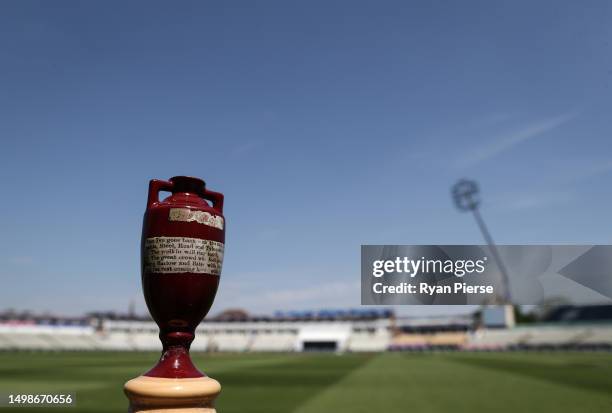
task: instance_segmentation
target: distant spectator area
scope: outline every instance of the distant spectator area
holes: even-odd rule
[[[612,305],[597,305],[581,306],[563,305],[552,310],[543,319],[544,322],[562,322],[569,323],[592,322],[612,322]]]

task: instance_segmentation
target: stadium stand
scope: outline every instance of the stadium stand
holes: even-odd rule
[[[552,311],[537,324],[526,324],[511,328],[496,328],[478,327],[473,316],[414,318],[397,318],[391,311],[357,310],[276,313],[273,317],[252,317],[242,310],[232,310],[199,325],[192,351],[262,352],[335,351],[375,352],[387,350],[406,351],[451,350],[481,351],[542,350],[585,350],[612,351],[612,306],[563,306]],[[0,314],[0,350],[53,351],[71,350],[88,351],[95,350],[118,351],[159,351],[161,347],[156,324],[147,319],[107,314],[68,319]]]
[[[470,334],[467,345],[464,349],[473,350],[607,350],[612,350],[612,305],[571,306],[567,305],[555,308],[542,318],[540,323],[508,329],[488,329],[478,330]]]
[[[295,342],[296,338],[294,333],[288,332],[276,332],[278,333],[260,334],[253,335],[253,340],[249,348],[250,351],[261,352],[290,352],[295,350]]]
[[[471,316],[433,317],[411,318],[401,318],[396,320],[395,329],[395,333],[390,341],[389,349],[395,351],[415,351],[438,350],[458,350],[462,348],[467,341],[467,331],[471,329],[474,322]]]
[[[468,335],[468,339],[464,349],[468,350],[495,351],[511,349],[516,347],[527,338],[528,331],[522,334],[516,329],[500,330],[502,329],[482,329],[471,333]]]
[[[612,321],[612,305],[596,305],[578,306],[564,305],[556,308],[551,311],[545,316],[543,321],[548,323],[555,322],[573,323],[578,322],[608,322]]]

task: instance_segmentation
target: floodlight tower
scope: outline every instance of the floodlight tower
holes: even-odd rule
[[[461,179],[451,189],[452,196],[456,207],[463,212],[472,211],[478,226],[482,233],[485,240],[491,251],[501,273],[503,286],[503,297],[507,304],[511,302],[508,273],[492,237],[478,209],[480,202],[478,185],[474,180]]]

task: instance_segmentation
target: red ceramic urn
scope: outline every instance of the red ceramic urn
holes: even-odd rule
[[[223,216],[223,195],[206,189],[205,182],[197,177],[178,176],[166,181],[150,180],[147,207],[144,217],[141,248],[142,282],[146,303],[153,318],[160,328],[160,339],[163,345],[162,355],[157,365],[144,376],[176,379],[202,377],[202,373],[193,365],[189,356],[189,347],[194,338],[195,329],[211,308],[219,283],[223,258],[225,237],[225,220]],[[169,197],[159,201],[160,191],[171,192]]]

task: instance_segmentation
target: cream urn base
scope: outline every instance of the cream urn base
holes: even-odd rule
[[[209,377],[174,379],[144,376],[140,376],[127,382],[124,386],[124,391],[130,402],[129,413],[216,413],[214,402],[221,390],[221,386],[219,382]]]

